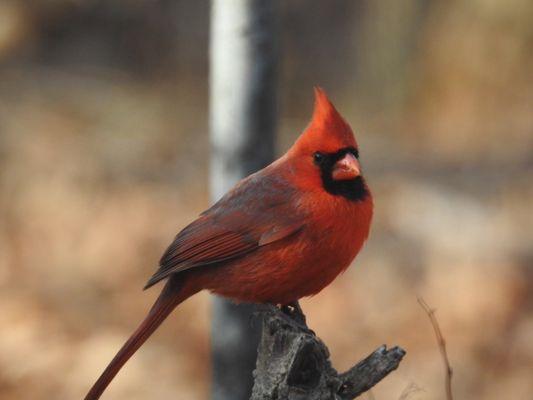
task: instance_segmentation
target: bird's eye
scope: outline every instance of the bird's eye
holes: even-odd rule
[[[321,164],[324,160],[325,158],[323,154],[319,152],[315,152],[313,155],[313,159],[316,165],[317,164]]]

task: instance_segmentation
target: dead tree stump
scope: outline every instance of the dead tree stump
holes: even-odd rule
[[[254,377],[254,385],[251,400],[344,400],[353,399],[371,388],[399,366],[400,361],[406,353],[399,346],[388,349],[383,345],[346,372],[340,374],[332,367],[327,347],[306,325],[305,316],[296,309],[291,316],[273,306],[268,306],[261,311],[263,327]]]

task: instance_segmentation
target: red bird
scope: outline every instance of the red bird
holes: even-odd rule
[[[361,174],[358,146],[351,129],[327,98],[323,90],[316,88],[315,93],[315,107],[311,123],[285,155],[263,169],[243,179],[215,204],[180,232],[161,258],[159,269],[149,280],[145,289],[167,278],[166,285],[145,319],[120,350],[88,393],[84,400],[97,400],[122,366],[159,326],[176,306],[191,296],[204,289],[240,302],[265,303],[288,305],[303,297],[318,293],[348,267],[360,250],[368,236],[373,212],[372,196]]]

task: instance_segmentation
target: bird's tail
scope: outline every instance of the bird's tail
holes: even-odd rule
[[[86,396],[84,400],[97,400],[122,367],[129,359],[142,345],[161,324],[174,309],[179,304],[199,290],[194,289],[184,281],[184,277],[172,276],[166,284],[163,290],[145,318],[140,325],[118,352],[92,387]]]

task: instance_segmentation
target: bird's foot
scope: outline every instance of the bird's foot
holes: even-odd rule
[[[308,328],[306,322],[306,318],[297,300],[294,302],[290,303],[280,306],[280,310],[284,316],[290,318],[292,322],[296,324],[299,328],[308,333],[315,335],[314,331]]]
[[[280,306],[280,310],[286,315],[290,317],[297,322],[301,324],[306,325],[306,318],[298,302],[294,302],[283,305]]]

